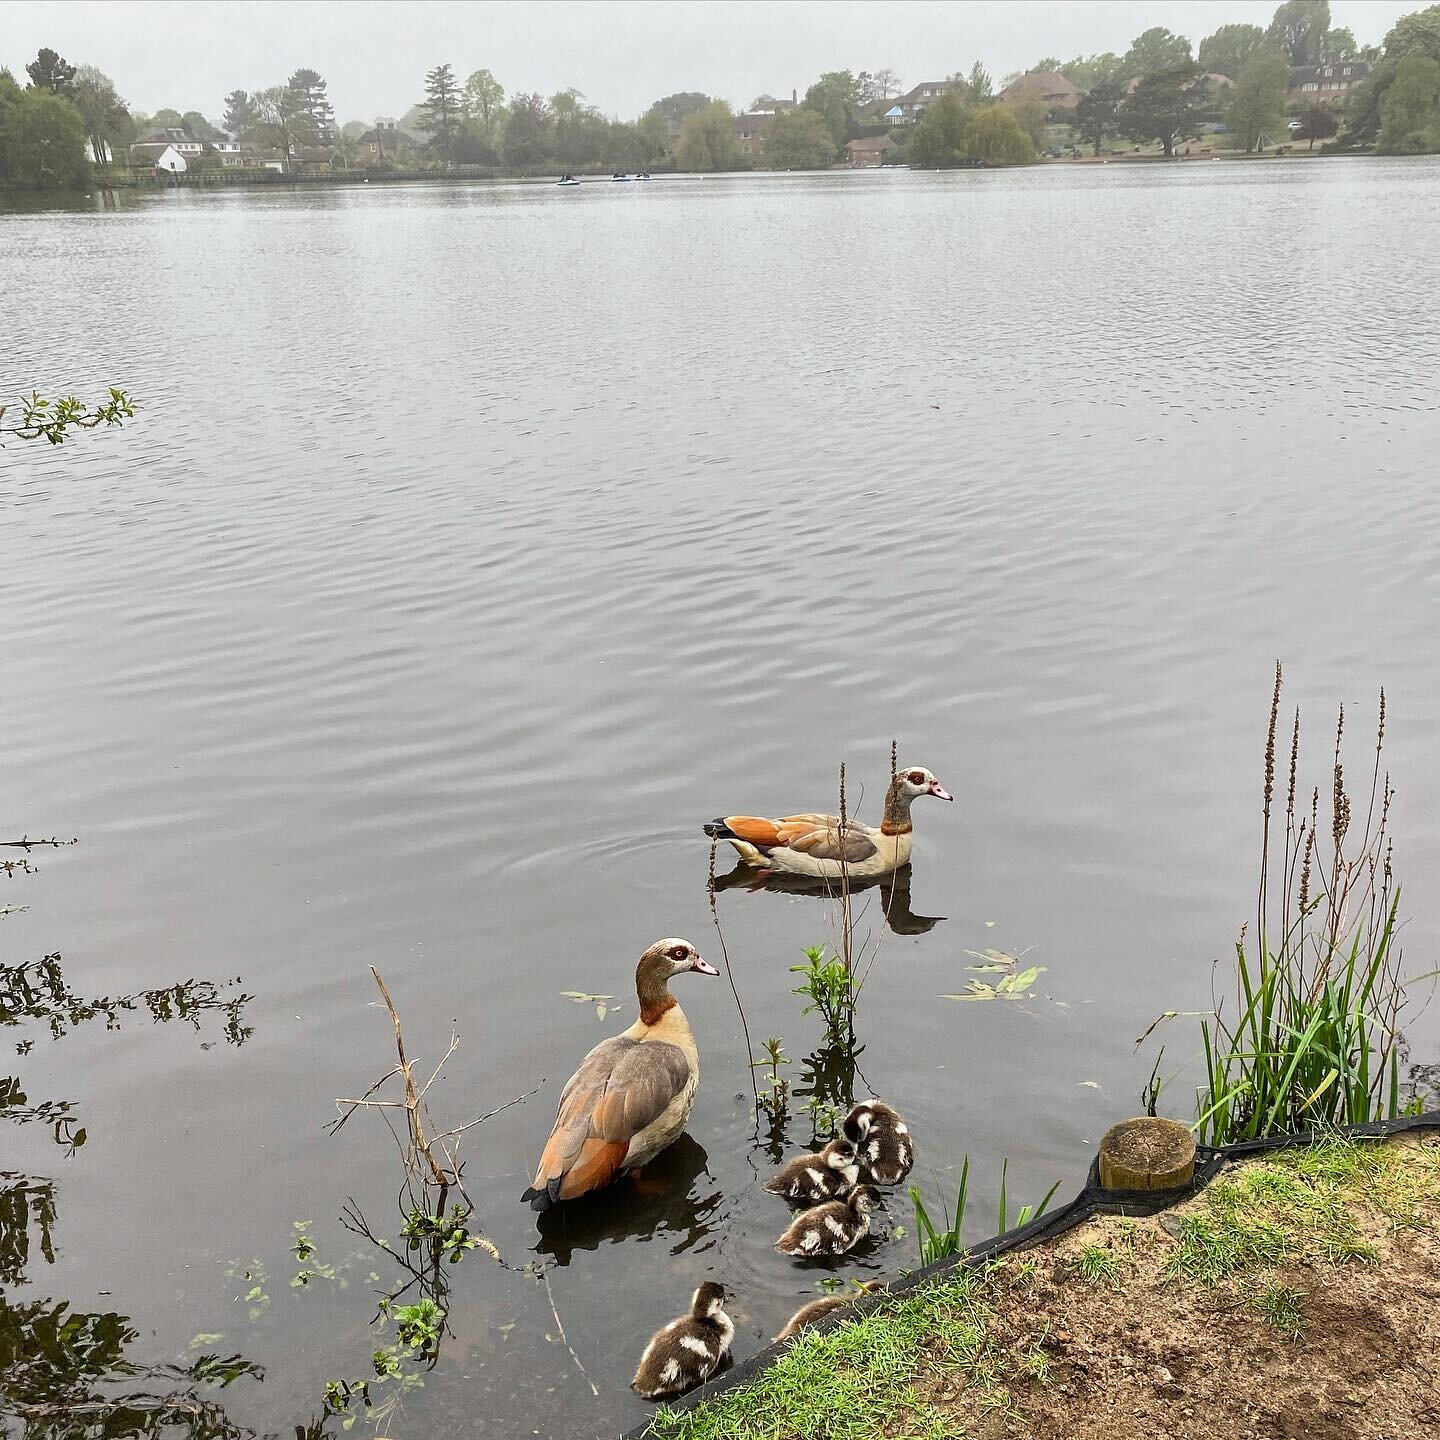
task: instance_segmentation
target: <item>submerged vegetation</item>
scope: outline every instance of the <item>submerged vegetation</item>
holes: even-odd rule
[[[20,402],[20,424],[0,425],[0,436],[10,435],[22,440],[44,439],[53,446],[63,444],[70,429],[93,429],[101,424],[118,426],[135,414],[133,400],[122,390],[111,386],[108,399],[91,406],[74,395],[50,399],[34,391]],[[4,420],[9,407],[0,404],[0,420]]]
[[[1236,945],[1234,1008],[1219,1003],[1212,1020],[1201,1021],[1205,1071],[1196,1127],[1202,1140],[1218,1144],[1311,1128],[1358,1123],[1396,1116],[1402,1105],[1399,1071],[1400,1019],[1406,998],[1396,937],[1401,888],[1395,880],[1389,822],[1394,791],[1382,766],[1386,713],[1382,690],[1364,810],[1355,809],[1342,761],[1346,713],[1340,709],[1326,794],[1329,818],[1321,817],[1321,789],[1313,788],[1307,813],[1298,785],[1301,729],[1299,710],[1292,717],[1282,845],[1276,848],[1272,821],[1277,778],[1277,731],[1280,721],[1282,670],[1277,663],[1266,744],[1260,871],[1254,928],[1243,927]]]

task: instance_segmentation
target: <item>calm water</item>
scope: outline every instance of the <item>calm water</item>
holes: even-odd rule
[[[314,1413],[325,1378],[367,1373],[370,1259],[337,1221],[347,1196],[393,1233],[396,1162],[378,1117],[324,1135],[335,1096],[356,1094],[390,1064],[390,1031],[366,967],[382,968],[420,1057],[463,1039],[434,1094],[437,1117],[459,1124],[546,1079],[539,1096],[490,1120],[469,1146],[466,1179],[485,1228],[514,1266],[545,1258],[556,1307],[599,1399],[560,1344],[544,1285],[473,1255],[455,1273],[445,1358],[381,1435],[604,1435],[644,1414],[626,1384],[643,1339],[709,1274],[735,1288],[740,1354],[750,1353],[815,1285],[771,1250],[784,1208],[757,1189],[745,1052],[724,981],[679,981],[705,1072],[689,1132],[646,1189],[540,1230],[517,1200],[573,1063],[629,1017],[634,957],[656,936],[685,934],[717,961],[699,822],[721,811],[826,808],[842,758],[873,819],[895,735],[903,762],[930,765],[958,802],[919,806],[911,907],[942,922],[885,937],[862,1008],[863,1076],[910,1112],[933,1195],[971,1154],[977,1237],[991,1229],[1002,1154],[1021,1198],[1075,1185],[1102,1129],[1132,1111],[1155,1052],[1133,1042],[1161,1009],[1198,1010],[1251,898],[1269,667],[1283,655],[1320,780],[1334,702],[1352,707],[1357,773],[1376,691],[1386,685],[1410,961],[1434,966],[1440,829],[1440,393],[1440,163],[1357,162],[674,180],[556,194],[550,186],[127,197],[119,212],[12,215],[0,220],[0,391],[130,389],[145,407],[132,425],[51,450],[11,443],[0,455],[1,829],[81,838],[0,887],[0,961],[62,953],[63,984],[83,1001],[208,980],[220,1010],[160,1023],[148,1008],[10,1033],[29,1102],[71,1100],[88,1142],[68,1160],[43,1123],[3,1127],[3,1169],[54,1180],[53,1260],[38,1241],[4,1279],[13,1306],[53,1297],[130,1317],[132,1360],[176,1362],[200,1333],[267,1369],[225,1393],[235,1421],[276,1430]],[[797,1082],[820,1033],[786,969],[833,924],[817,899],[728,890],[719,907],[753,1037],[783,1035]],[[1034,1000],[1007,1006],[944,1001],[987,945],[1045,966]],[[297,1219],[348,1283],[290,1288]],[[913,1265],[910,1237],[878,1244],[852,1268]],[[1166,1074],[1194,1056],[1196,1020],[1167,1030]],[[602,1022],[561,990],[614,994],[623,1012]],[[1411,1027],[1416,1060],[1440,1050],[1434,1010]],[[1165,1093],[1172,1113],[1189,1113],[1193,1065]]]

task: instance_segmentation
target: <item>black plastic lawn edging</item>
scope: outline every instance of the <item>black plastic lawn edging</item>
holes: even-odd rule
[[[1001,1255],[1059,1237],[1095,1215],[1152,1216],[1194,1196],[1231,1161],[1274,1150],[1301,1148],[1340,1138],[1381,1139],[1412,1131],[1440,1130],[1440,1109],[1418,1115],[1346,1127],[1274,1136],[1221,1147],[1198,1146],[1194,1179],[1183,1187],[1151,1191],[1106,1190],[1099,1182],[1098,1154],[1092,1161],[1084,1188],[1070,1202],[1031,1221],[894,1280],[806,1328],[802,1334],[834,1328],[884,1304],[887,1300],[956,1269],[978,1269]],[[697,1408],[733,1388],[745,1385],[770,1366],[792,1342],[788,1340],[771,1344],[667,1406],[672,1412]],[[619,1436],[619,1440],[645,1440],[653,1435],[653,1417]]]

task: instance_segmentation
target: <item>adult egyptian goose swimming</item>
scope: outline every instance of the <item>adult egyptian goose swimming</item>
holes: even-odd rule
[[[656,1400],[680,1394],[709,1378],[721,1363],[733,1340],[734,1324],[722,1307],[726,1296],[720,1283],[706,1281],[695,1290],[688,1313],[669,1322],[651,1337],[639,1363],[631,1386],[645,1399]]]
[[[896,1185],[907,1176],[914,1163],[914,1144],[907,1125],[895,1108],[874,1098],[855,1104],[842,1123],[842,1134],[854,1146],[858,1158],[867,1168],[872,1179],[882,1185]]]
[[[811,1205],[820,1202],[844,1197],[858,1182],[860,1168],[854,1143],[848,1139],[835,1139],[826,1144],[818,1153],[803,1153],[788,1162],[762,1187],[767,1191],[793,1201],[801,1201]]]
[[[858,1283],[858,1288],[852,1293],[819,1298],[804,1305],[792,1315],[785,1325],[773,1338],[777,1343],[791,1337],[807,1326],[829,1314],[852,1305],[865,1293],[871,1293],[881,1288],[882,1282],[877,1279]]]
[[[782,1253],[800,1259],[822,1256],[833,1256],[847,1253],[869,1233],[870,1215],[883,1206],[882,1195],[873,1185],[861,1184],[844,1200],[832,1200],[804,1212],[795,1219],[776,1243],[775,1248]]]
[[[898,771],[888,788],[881,824],[876,828],[849,817],[842,829],[839,817],[817,813],[796,814],[776,819],[739,815],[720,817],[702,826],[707,835],[730,842],[747,864],[787,873],[838,878],[845,871],[854,880],[890,874],[910,860],[912,840],[911,805],[918,796],[929,795],[954,800],[927,768],[915,767]]]
[[[621,1173],[641,1166],[676,1139],[684,1128],[699,1081],[698,1056],[692,1030],[667,984],[672,976],[688,972],[718,975],[688,941],[673,938],[656,941],[641,956],[635,973],[640,1016],[629,1029],[600,1043],[585,1058],[562,1092],[555,1122],[532,1181],[521,1197],[538,1211],[607,1185]]]

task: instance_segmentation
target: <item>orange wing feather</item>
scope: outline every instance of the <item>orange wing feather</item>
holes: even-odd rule
[[[628,1141],[606,1141],[596,1136],[584,1142],[576,1159],[562,1180],[559,1191],[559,1199],[571,1199],[609,1184],[618,1172],[628,1148]]]
[[[781,843],[779,829],[773,820],[753,816],[737,815],[724,817],[724,823],[740,838],[754,845],[775,845]]]

